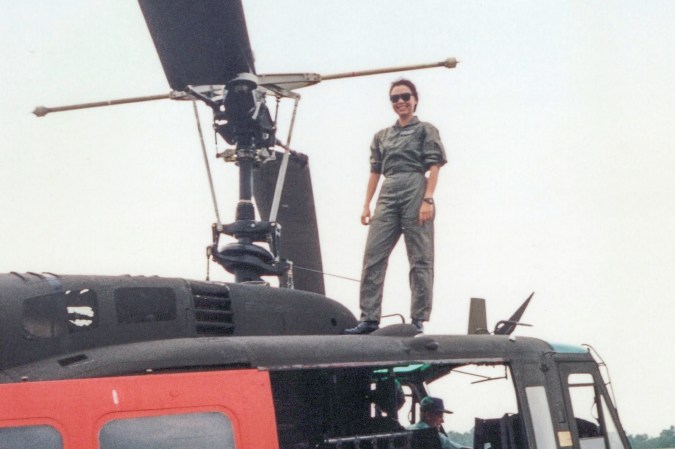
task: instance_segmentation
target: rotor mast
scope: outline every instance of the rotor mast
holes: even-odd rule
[[[454,57],[438,62],[323,75],[312,73],[301,73],[256,75],[251,72],[240,72],[225,84],[204,84],[179,87],[170,82],[175,89],[168,94],[129,98],[48,108],[43,106],[36,107],[33,113],[40,118],[49,113],[165,99],[184,100],[201,100],[213,110],[213,128],[228,144],[234,144],[236,149],[226,151],[224,157],[225,161],[236,162],[239,167],[239,200],[237,204],[235,222],[224,225],[212,224],[213,243],[208,249],[209,255],[229,272],[234,274],[236,282],[262,282],[262,276],[284,276],[289,270],[293,262],[279,258],[279,247],[281,235],[281,225],[275,221],[274,212],[268,221],[256,221],[253,202],[253,169],[268,159],[278,143],[275,137],[276,127],[265,104],[265,95],[295,98],[297,107],[298,95],[293,90],[331,80],[440,67],[455,68],[458,62]],[[218,248],[221,234],[233,236],[238,241]],[[270,251],[256,244],[256,242],[268,242]],[[275,195],[281,195],[280,189]],[[142,0],[142,5],[149,4]]]
[[[221,97],[214,99],[208,97],[188,86],[188,91],[211,107],[214,113],[213,122],[214,129],[227,143],[236,145],[235,149],[226,155],[226,161],[238,163],[239,169],[239,199],[236,209],[235,222],[220,227],[212,225],[213,243],[209,248],[209,255],[229,272],[235,274],[235,282],[260,282],[265,275],[282,276],[289,269],[289,264],[278,257],[278,243],[280,232],[278,224],[267,221],[256,221],[253,200],[253,169],[255,164],[266,160],[269,156],[269,149],[275,146],[275,126],[265,103],[265,93],[258,88],[256,75],[249,73],[241,73],[226,84]],[[221,234],[233,236],[238,241],[220,248],[219,243]],[[257,242],[269,242],[271,252],[255,244]]]

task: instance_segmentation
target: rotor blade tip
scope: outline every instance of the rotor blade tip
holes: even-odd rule
[[[448,58],[448,59],[444,61],[443,66],[447,67],[448,68],[455,68],[459,61],[455,58]]]
[[[43,106],[37,106],[32,112],[35,116],[40,117],[42,117],[49,113],[49,108],[47,108]]]

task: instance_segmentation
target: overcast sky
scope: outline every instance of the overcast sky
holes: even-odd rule
[[[258,73],[293,72],[331,73],[430,62],[455,57],[461,62],[455,70],[437,69],[405,74],[417,83],[420,96],[418,116],[439,128],[451,162],[442,169],[437,191],[435,308],[427,332],[465,333],[469,297],[487,298],[489,323],[507,318],[532,291],[537,292],[523,320],[535,325],[516,332],[552,341],[593,345],[608,363],[626,432],[655,434],[675,423],[675,351],[674,322],[675,216],[675,143],[675,2],[666,1],[479,1],[386,1],[244,0]],[[50,106],[163,93],[170,91],[138,6],[133,0],[7,1],[0,17],[0,58],[2,146],[0,153],[0,271],[45,271],[63,274],[157,275],[204,279],[213,212],[191,104],[166,101],[50,115],[40,120],[29,113],[37,105]],[[358,279],[366,231],[359,220],[368,173],[368,147],[374,133],[396,120],[387,98],[388,85],[398,74],[323,83],[303,91],[292,144],[310,156],[326,272]],[[409,313],[408,263],[402,245],[392,256],[385,294],[385,313]],[[223,221],[232,221],[237,193],[236,170],[214,159],[215,144],[207,137]],[[327,278],[327,293],[358,314],[358,283],[338,278]],[[292,106],[283,103],[280,135],[283,141]],[[210,110],[200,107],[203,128],[210,128]],[[213,279],[231,279],[212,265]]]

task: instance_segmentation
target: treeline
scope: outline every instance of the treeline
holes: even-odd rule
[[[675,449],[675,426],[670,426],[670,428],[662,430],[659,436],[651,438],[646,434],[626,435],[633,449]],[[473,447],[473,429],[469,430],[469,431],[462,433],[451,431],[447,432],[448,437],[453,441],[465,447]]]
[[[675,448],[675,426],[670,426],[670,428],[662,430],[658,437],[650,438],[647,434],[627,435],[633,449],[656,449]]]
[[[462,446],[467,447],[473,447],[474,434],[474,430],[472,427],[469,431],[462,433],[451,431],[446,432],[447,436],[454,442]]]

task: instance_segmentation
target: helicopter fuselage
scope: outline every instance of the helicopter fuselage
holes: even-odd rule
[[[403,427],[419,419],[418,401],[439,384],[458,417],[466,414],[473,424],[473,448],[616,449],[629,447],[613,404],[594,358],[584,348],[551,344],[538,339],[500,335],[413,335],[407,325],[391,326],[374,335],[358,336],[339,335],[343,328],[357,321],[342,305],[320,295],[255,285],[223,284],[151,277],[60,276],[12,273],[0,276],[2,347],[0,381],[0,438],[16,446],[40,444],[44,447],[85,448],[127,447],[328,448],[428,448],[428,433]]]

